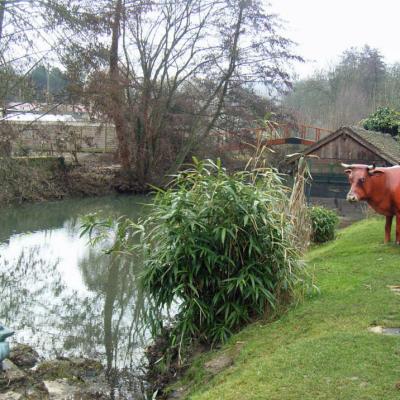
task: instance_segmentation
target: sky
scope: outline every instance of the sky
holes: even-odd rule
[[[384,56],[386,63],[391,64],[395,62],[400,62],[400,0],[269,0],[273,9],[285,22],[285,36],[298,43],[297,52],[305,59],[307,63],[295,65],[294,69],[301,79],[310,75],[317,69],[325,69],[335,64],[343,51],[351,47],[363,47],[366,43],[371,47],[379,49],[380,53]]]

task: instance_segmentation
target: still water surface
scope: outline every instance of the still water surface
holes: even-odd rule
[[[80,238],[81,215],[99,211],[104,216],[116,216],[124,215],[136,219],[146,213],[145,203],[150,203],[150,198],[142,196],[123,196],[88,199],[65,200],[59,202],[27,205],[0,210],[0,321],[17,332],[12,340],[32,345],[43,357],[68,356],[83,356],[101,360],[107,368],[118,370],[115,385],[123,399],[123,392],[131,392],[138,383],[133,375],[140,374],[140,369],[144,340],[137,331],[139,321],[134,317],[143,302],[138,289],[137,278],[142,266],[131,257],[116,260],[102,253],[101,248],[91,248],[87,243],[87,238]]]

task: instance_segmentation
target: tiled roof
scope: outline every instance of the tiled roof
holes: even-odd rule
[[[369,131],[357,126],[352,126],[348,127],[342,127],[319,141],[315,143],[305,150],[303,154],[311,154],[319,148],[325,145],[339,136],[343,134],[348,134],[368,148],[373,152],[393,165],[400,164],[400,141],[396,140],[389,134],[373,131]],[[290,157],[287,162],[291,163],[296,160],[296,157]]]
[[[361,137],[365,142],[367,142],[373,146],[378,150],[380,155],[387,156],[382,158],[388,158],[395,163],[400,163],[400,142],[392,137],[391,135],[379,132],[366,130],[360,127],[354,126],[344,128],[351,131],[353,131],[357,135]]]

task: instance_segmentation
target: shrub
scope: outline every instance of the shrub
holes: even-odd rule
[[[271,169],[235,173],[230,177],[218,162],[195,162],[193,168],[179,174],[173,182],[173,188],[158,192],[147,224],[153,225],[152,231],[146,235],[147,249],[143,281],[144,287],[155,305],[150,314],[150,319],[159,323],[159,314],[179,305],[172,333],[172,344],[180,344],[194,337],[209,342],[223,342],[238,328],[258,317],[265,315],[266,309],[273,309],[291,299],[301,266],[297,253],[292,244],[292,229],[286,210],[288,200],[285,189],[278,175]]]
[[[399,132],[400,122],[400,113],[388,107],[379,108],[372,114],[362,121],[361,121],[364,128],[368,130],[379,131],[379,132],[388,133],[393,136],[397,136]]]
[[[327,241],[335,239],[335,231],[339,220],[337,214],[332,210],[327,209],[323,207],[318,206],[314,206],[309,209],[309,211],[312,227],[312,241],[316,243],[323,243]]]

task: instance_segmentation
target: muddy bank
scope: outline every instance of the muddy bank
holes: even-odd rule
[[[153,341],[153,343],[146,348],[146,355],[148,362],[148,368],[146,376],[146,380],[149,387],[148,391],[158,399],[184,399],[189,389],[188,387],[177,385],[179,381],[184,375],[196,359],[201,355],[211,351],[210,345],[194,341],[190,347],[185,353],[181,353],[179,358],[178,346],[169,347],[168,332],[164,336],[160,336]]]
[[[76,197],[101,196],[117,193],[144,193],[149,190],[140,186],[132,180],[128,181],[121,173],[120,166],[116,164],[88,163],[77,165],[66,164],[64,159],[59,157],[27,158],[22,157],[11,159],[0,159],[0,205],[19,204],[26,202],[38,202]]]
[[[148,392],[152,394],[156,399],[165,400],[184,400],[188,397],[193,386],[193,372],[201,370],[202,378],[203,382],[208,382],[220,373],[234,365],[235,361],[242,350],[245,342],[239,341],[224,346],[220,345],[214,346],[194,340],[187,349],[185,353],[181,353],[181,359],[179,360],[177,347],[170,348],[166,335],[161,337],[156,338],[151,345],[147,347],[146,354],[148,361],[148,370],[146,378],[149,387]]]
[[[118,165],[113,166],[71,166],[61,173],[61,178],[64,184],[65,192],[63,198],[72,197],[101,196],[111,194],[119,191],[119,181],[120,169]]]

